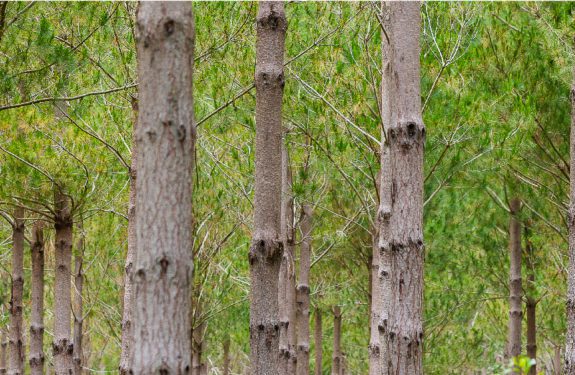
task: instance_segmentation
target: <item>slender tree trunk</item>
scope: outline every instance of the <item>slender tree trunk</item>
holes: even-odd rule
[[[520,209],[520,200],[514,197],[510,202],[510,272],[509,325],[508,338],[507,357],[512,358],[521,355],[521,339],[522,307],[522,290],[521,267],[521,225],[518,217]]]
[[[381,192],[379,214],[380,277],[383,306],[381,313],[380,335],[382,373],[387,374],[422,374],[423,340],[422,312],[423,294],[423,264],[424,256],[423,233],[423,151],[425,140],[425,128],[421,114],[420,81],[420,4],[416,2],[387,2],[384,8],[386,14],[383,18],[386,35],[383,39],[383,62],[382,107],[385,136],[382,145]]]
[[[7,373],[7,349],[8,343],[7,338],[6,331],[2,330],[0,340],[0,375],[3,375]]]
[[[39,221],[34,224],[32,232],[31,252],[32,264],[31,297],[31,314],[30,337],[30,359],[29,359],[31,375],[42,375],[44,372],[44,358],[43,345],[44,323],[43,319],[44,301],[44,267],[45,263],[44,256],[44,248],[43,223]]]
[[[186,374],[190,373],[191,333],[191,290],[193,265],[191,256],[192,242],[192,181],[193,159],[196,134],[193,117],[193,56],[195,32],[191,2],[140,2],[136,17],[139,93],[139,110],[136,132],[138,155],[138,176],[136,180],[136,256],[134,262],[134,308],[132,312],[133,345],[130,371],[134,374]]]
[[[575,168],[570,168],[570,196],[568,228],[569,232],[569,264],[567,276],[567,283],[568,283],[566,312],[567,314],[567,327],[565,353],[565,374],[575,374]],[[573,81],[571,91],[571,120],[570,143],[570,165],[575,167],[575,66],[573,72]]]
[[[342,318],[341,308],[338,306],[334,306],[333,309],[334,324],[333,343],[332,366],[331,373],[333,375],[341,375],[342,364],[341,343],[341,316]]]
[[[312,228],[312,207],[308,204],[303,204],[301,222],[302,240],[300,250],[300,260],[299,281],[296,298],[297,304],[297,315],[296,320],[298,324],[297,331],[297,375],[309,375],[310,327],[309,329],[310,303],[310,287],[309,282],[311,262]]]
[[[71,311],[71,265],[73,233],[73,222],[70,204],[70,198],[56,187],[54,196],[55,214],[54,222],[55,230],[55,283],[54,290],[55,294],[54,331],[53,345],[54,370],[56,375],[68,375],[72,373],[73,369],[73,344],[71,338],[71,327],[70,323]]]
[[[378,275],[379,271],[379,259],[378,232],[376,228],[374,235],[373,253],[371,258],[369,274],[370,295],[369,299],[370,323],[369,361],[369,375],[381,375],[381,370],[380,355],[381,351],[378,325],[380,320],[380,312],[382,308],[380,280]]]
[[[74,283],[75,288],[74,299],[74,323],[73,352],[74,375],[82,375],[82,367],[83,351],[82,347],[83,329],[83,288],[84,276],[83,265],[84,243],[83,223],[81,219],[78,226],[79,232],[75,260]]]
[[[121,352],[119,370],[121,375],[128,375],[131,358],[130,352],[133,340],[132,329],[133,293],[133,263],[135,258],[136,244],[136,227],[135,223],[136,215],[136,204],[135,206],[136,192],[137,164],[137,143],[135,137],[138,113],[138,103],[136,98],[132,98],[132,110],[134,115],[132,135],[132,146],[130,172],[130,186],[128,216],[128,227],[127,231],[128,245],[126,257],[124,280],[123,308],[122,325]]]
[[[260,2],[257,18],[256,69],[255,75],[256,95],[256,169],[254,208],[254,229],[249,257],[251,279],[250,304],[250,344],[251,374],[256,375],[278,375],[279,365],[279,345],[278,282],[282,253],[280,217],[282,157],[281,153],[282,135],[281,112],[284,82],[283,61],[285,37],[287,26],[283,2]]]
[[[527,258],[526,256],[528,273],[527,280],[527,290],[526,309],[527,331],[527,344],[526,349],[528,357],[536,361],[537,356],[536,325],[536,310],[537,302],[535,294],[535,264],[533,244],[530,239],[529,224],[527,223],[524,228]],[[537,367],[536,363],[530,368],[529,375],[537,375]]]
[[[206,364],[202,360],[203,354],[205,350],[205,333],[207,326],[206,322],[204,320],[198,324],[198,320],[202,319],[201,314],[201,306],[197,298],[195,300],[196,305],[194,313],[194,327],[192,337],[192,375],[202,375],[206,368]]]
[[[227,336],[223,344],[223,375],[229,375],[230,373],[230,338],[228,337]]]
[[[314,331],[315,351],[315,375],[322,375],[322,360],[323,362],[322,350],[323,336],[321,311],[316,307],[315,316],[315,327]]]
[[[14,212],[13,232],[12,237],[13,241],[12,254],[12,293],[10,305],[10,329],[8,374],[15,375],[24,374],[24,355],[23,332],[23,296],[24,276],[23,272],[24,244],[24,210],[21,208],[16,208]]]
[[[553,374],[556,375],[563,375],[561,365],[562,365],[561,350],[561,346],[557,345],[555,348],[553,363]]]

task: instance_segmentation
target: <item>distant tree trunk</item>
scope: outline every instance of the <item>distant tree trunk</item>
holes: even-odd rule
[[[122,323],[121,354],[119,369],[121,375],[128,375],[131,358],[130,350],[133,342],[132,327],[133,293],[133,265],[136,249],[136,227],[135,222],[136,216],[135,212],[136,208],[135,204],[136,194],[137,162],[137,143],[135,137],[138,113],[138,103],[136,98],[132,98],[132,111],[134,116],[132,134],[132,146],[130,172],[130,187],[128,213],[128,223],[127,234],[128,244],[126,258],[124,280],[123,308]]]
[[[205,333],[207,325],[205,320],[198,322],[202,319],[201,314],[201,306],[199,303],[198,299],[194,299],[196,305],[194,313],[194,325],[192,337],[192,375],[202,375],[206,368],[206,364],[202,361],[203,354],[205,350]]]
[[[520,209],[520,200],[514,197],[510,202],[510,226],[509,230],[510,234],[510,272],[509,325],[507,355],[509,358],[518,357],[521,353],[521,343],[522,303],[521,255],[521,225],[518,217]]]
[[[322,375],[322,360],[323,362],[322,350],[323,336],[321,311],[316,307],[315,316],[314,342],[315,344],[315,375]]]
[[[29,359],[31,375],[42,375],[44,372],[44,360],[43,343],[44,323],[43,319],[44,301],[44,267],[45,263],[44,256],[44,248],[43,223],[39,221],[34,224],[32,232],[31,250],[32,268],[31,293],[31,314],[30,337],[30,359]]]
[[[536,310],[537,302],[535,294],[535,264],[533,244],[530,239],[529,227],[529,223],[526,223],[524,229],[525,234],[527,269],[528,274],[527,279],[527,290],[526,309],[527,331],[527,344],[526,348],[528,357],[536,361],[537,356],[536,325]],[[536,363],[530,368],[529,375],[537,375],[537,367]]]
[[[378,327],[380,319],[380,311],[382,310],[381,291],[380,279],[378,275],[379,271],[379,247],[378,232],[376,229],[374,237],[373,251],[370,264],[369,276],[370,302],[369,306],[370,314],[370,331],[369,354],[369,375],[381,375],[380,352],[381,354],[380,341],[380,335]]]
[[[74,325],[73,348],[74,375],[82,375],[82,367],[83,351],[82,347],[83,329],[83,291],[84,273],[83,268],[84,240],[85,236],[83,232],[83,222],[81,218],[78,225],[79,233],[78,240],[76,245],[77,247],[75,259],[74,284],[75,288],[74,299]]]
[[[555,350],[553,362],[553,374],[556,375],[563,375],[562,369],[561,366],[562,362],[561,355],[561,346],[557,345],[555,348]]]
[[[383,305],[381,312],[380,336],[382,373],[422,375],[423,341],[422,310],[423,298],[423,265],[424,255],[423,232],[423,151],[425,140],[425,128],[421,114],[420,81],[420,4],[416,2],[387,2],[384,7],[383,25],[386,31],[382,49],[383,63],[382,106],[384,134],[382,149],[381,191],[385,191],[380,200],[379,218],[380,274]]]
[[[223,375],[229,375],[230,373],[230,338],[228,337],[227,336],[223,344]]]
[[[565,353],[565,374],[575,374],[575,167],[570,169],[570,200],[568,216],[569,216],[568,224],[569,238],[569,263],[567,275],[567,283],[568,283],[566,312],[567,314],[567,327]],[[573,81],[571,91],[571,120],[570,143],[570,165],[575,166],[575,66],[573,72]]]
[[[193,159],[196,134],[193,117],[193,55],[195,35],[192,4],[188,2],[140,2],[136,17],[139,94],[139,109],[136,136],[138,155],[138,175],[136,181],[136,256],[134,262],[134,308],[132,312],[133,342],[131,368],[132,374],[186,374],[190,372],[191,334],[191,289],[193,265],[191,256],[192,242],[192,181]]]
[[[260,2],[257,19],[256,68],[255,76],[256,94],[256,147],[254,213],[254,229],[249,257],[251,279],[250,304],[250,344],[251,374],[256,375],[278,375],[279,365],[279,347],[278,282],[282,253],[280,218],[282,156],[281,155],[282,133],[282,102],[284,82],[283,61],[285,37],[287,26],[283,2]]]
[[[296,298],[297,304],[297,315],[296,320],[298,324],[297,331],[297,375],[309,375],[310,327],[309,329],[310,301],[310,288],[309,281],[311,262],[312,228],[312,209],[310,205],[305,203],[302,208],[301,227],[302,237],[300,251],[300,260],[299,283],[297,287],[297,294]]]
[[[12,238],[13,242],[12,251],[12,292],[10,304],[10,329],[8,374],[13,375],[17,375],[24,374],[24,355],[23,332],[23,296],[24,276],[23,272],[24,244],[24,210],[17,207],[14,211]]]
[[[333,309],[334,322],[333,347],[332,362],[332,366],[331,375],[341,375],[342,364],[341,341],[341,316],[342,318],[341,308],[338,306],[334,306]]]
[[[6,331],[2,330],[0,340],[0,375],[3,375],[7,373],[7,347],[8,345]]]
[[[73,232],[73,222],[70,199],[67,195],[60,191],[59,188],[55,188],[54,198],[55,214],[54,220],[55,232],[55,281],[54,290],[55,296],[54,311],[54,331],[53,346],[54,370],[56,375],[68,375],[72,373],[73,369],[73,344],[71,340],[71,327],[70,323],[71,311],[71,267]]]

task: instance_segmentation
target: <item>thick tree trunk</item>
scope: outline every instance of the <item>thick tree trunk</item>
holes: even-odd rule
[[[135,203],[136,195],[137,161],[137,144],[135,136],[137,123],[138,111],[138,103],[136,98],[132,98],[132,109],[134,117],[133,121],[132,138],[131,163],[130,168],[130,187],[128,213],[128,225],[127,234],[128,244],[126,258],[124,280],[123,306],[122,325],[121,352],[119,370],[121,375],[127,375],[130,367],[131,356],[130,352],[133,340],[132,329],[133,293],[133,263],[135,258],[136,246],[136,227],[135,223],[136,215],[136,207]]]
[[[570,168],[570,196],[568,228],[569,234],[569,264],[567,276],[567,303],[566,307],[567,319],[567,327],[565,353],[565,374],[575,374],[575,168]],[[570,143],[570,165],[575,167],[575,66],[573,72],[573,82],[571,90],[571,120]]]
[[[521,343],[522,303],[522,289],[521,266],[521,225],[518,217],[521,203],[519,199],[513,198],[510,202],[509,208],[510,210],[510,275],[509,322],[507,354],[508,358],[512,358],[521,355]]]
[[[24,247],[24,211],[21,207],[14,210],[13,232],[12,235],[13,242],[12,253],[12,292],[10,304],[10,322],[9,359],[8,374],[15,375],[24,374],[24,355],[23,332],[23,294],[24,278],[23,269]]]
[[[7,348],[8,344],[6,332],[2,329],[0,340],[0,375],[3,375],[7,373]]]
[[[297,288],[297,294],[296,298],[297,306],[296,317],[297,325],[297,375],[309,375],[310,327],[309,329],[310,303],[310,287],[309,283],[311,262],[312,228],[312,209],[310,205],[305,203],[302,208],[301,227],[302,237],[300,251],[300,259],[299,282]]]
[[[193,54],[195,33],[191,2],[140,2],[136,17],[139,94],[139,110],[136,132],[138,155],[138,176],[136,180],[136,256],[134,262],[134,308],[132,313],[133,341],[131,368],[132,374],[189,374],[191,367],[191,290],[193,265],[192,260],[192,168],[196,134],[193,117]]]
[[[230,339],[231,338],[227,337],[224,342],[223,345],[223,375],[229,375],[230,373]]]
[[[527,321],[527,344],[526,349],[528,357],[536,361],[537,356],[536,325],[536,310],[537,302],[535,292],[535,264],[533,244],[530,239],[530,229],[528,223],[527,223],[524,230],[525,234],[527,269],[528,274],[527,279],[526,319]],[[529,375],[537,375],[537,367],[536,363],[530,368]]]
[[[73,369],[73,362],[72,358],[73,350],[73,344],[71,340],[71,327],[70,323],[71,311],[71,267],[73,232],[73,218],[72,218],[70,198],[56,187],[54,195],[55,215],[54,219],[55,233],[55,285],[54,287],[55,299],[53,351],[54,363],[54,370],[56,375],[68,375],[72,373]]]
[[[331,375],[341,375],[342,365],[341,340],[341,321],[342,315],[340,306],[334,306],[333,309],[334,324],[333,343],[332,364]]]
[[[39,221],[34,224],[32,232],[31,250],[32,268],[31,293],[31,314],[30,337],[30,355],[29,362],[31,375],[42,375],[44,372],[44,358],[43,345],[44,323],[43,319],[44,301],[44,267],[45,263],[44,256],[44,248],[43,223]]]
[[[322,375],[322,369],[323,353],[322,349],[323,339],[322,318],[320,309],[316,307],[315,316],[314,341],[315,347],[315,375]]]
[[[387,2],[384,8],[386,13],[383,18],[386,35],[383,39],[383,74],[382,105],[385,136],[382,145],[381,196],[380,200],[379,217],[380,276],[383,305],[380,325],[381,365],[383,374],[412,374],[417,375],[422,373],[423,341],[422,313],[423,293],[423,262],[424,256],[423,229],[423,151],[425,140],[425,128],[421,114],[420,83],[420,4],[416,2]]]
[[[75,260],[74,283],[75,288],[74,297],[74,323],[73,352],[74,375],[82,375],[82,367],[83,351],[82,347],[83,329],[83,288],[84,276],[83,265],[84,243],[83,223],[81,219],[78,226],[79,232]]]
[[[278,375],[279,365],[278,279],[283,250],[282,250],[280,217],[282,156],[281,155],[282,133],[282,102],[284,82],[283,63],[285,37],[287,26],[283,2],[260,2],[257,19],[256,68],[255,76],[256,94],[256,169],[254,207],[254,229],[249,257],[251,279],[250,304],[250,344],[251,374],[256,375]]]

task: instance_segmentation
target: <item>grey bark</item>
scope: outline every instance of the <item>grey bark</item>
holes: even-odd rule
[[[420,83],[420,47],[419,43],[421,23],[419,2],[387,2],[384,7],[383,26],[386,32],[382,47],[383,66],[382,93],[382,119],[384,131],[381,158],[381,194],[378,214],[380,259],[379,276],[381,285],[382,305],[379,328],[380,336],[382,374],[422,374],[423,340],[422,312],[423,294],[423,263],[424,255],[423,232],[423,156],[425,138],[425,128],[421,114]]]
[[[297,375],[309,375],[310,330],[309,326],[310,306],[310,287],[309,282],[311,262],[312,228],[312,207],[308,204],[303,204],[302,208],[301,227],[302,237],[300,251],[300,257],[299,282],[297,288],[296,302],[297,302],[296,318],[297,324]]]
[[[369,353],[369,375],[381,375],[381,360],[380,356],[381,352],[380,341],[380,335],[378,327],[380,320],[380,312],[382,308],[381,289],[379,274],[379,261],[378,232],[376,228],[374,236],[373,252],[370,263],[369,284],[370,294],[369,292],[370,330]]]
[[[315,316],[314,338],[315,354],[315,375],[322,375],[323,347],[322,349],[323,337],[322,320],[321,311],[316,307]]]
[[[229,375],[230,373],[230,338],[228,337],[227,336],[223,344],[223,375]]]
[[[138,176],[136,180],[136,254],[134,262],[134,302],[132,314],[133,345],[130,371],[135,374],[189,374],[191,367],[191,289],[193,265],[191,256],[192,242],[192,174],[194,149],[196,136],[193,115],[193,57],[195,32],[191,2],[141,2],[137,11],[136,28],[139,92],[139,109],[136,133],[136,141],[138,152]]]
[[[331,374],[334,375],[341,375],[342,367],[341,339],[341,323],[342,317],[341,308],[338,306],[334,306],[333,309],[334,326],[333,341],[332,365]]]
[[[76,246],[75,266],[74,275],[74,322],[73,345],[73,353],[74,375],[82,375],[82,370],[83,350],[82,346],[83,332],[83,285],[84,281],[83,260],[85,241],[85,235],[83,232],[83,223],[81,219],[78,224],[79,234]]]
[[[513,198],[510,202],[509,206],[510,212],[510,225],[509,229],[510,235],[510,282],[509,313],[509,324],[507,345],[507,357],[512,358],[521,355],[521,345],[522,303],[521,249],[521,224],[518,217],[521,203],[519,199]]]
[[[287,26],[283,2],[269,2],[259,2],[257,21],[256,68],[255,76],[256,96],[256,146],[254,216],[254,228],[249,256],[251,284],[250,297],[250,351],[251,373],[255,375],[278,375],[279,365],[278,279],[283,250],[281,239],[280,216],[282,155],[281,157],[282,129],[281,113],[284,82],[283,65],[285,37]]]
[[[31,375],[42,375],[44,371],[44,356],[43,345],[44,323],[43,317],[44,303],[44,268],[45,264],[44,253],[43,223],[39,221],[34,224],[32,231],[31,251],[32,265],[31,296],[31,314],[30,337],[30,355],[29,362]]]
[[[54,219],[55,235],[55,282],[54,291],[55,295],[54,320],[54,335],[52,344],[54,361],[54,370],[56,375],[70,375],[73,371],[73,362],[72,358],[73,350],[73,344],[71,338],[71,326],[70,322],[71,314],[71,262],[72,256],[73,222],[70,198],[57,188],[54,190],[54,197],[55,215]]]
[[[566,306],[567,322],[567,328],[565,350],[565,374],[575,374],[575,168],[570,168],[570,199],[568,215],[569,247],[569,263],[567,275],[567,302]],[[571,91],[571,118],[570,141],[570,165],[575,167],[575,66],[573,72],[573,81]]]
[[[19,375],[24,373],[24,354],[23,331],[23,297],[24,277],[23,270],[24,248],[24,210],[21,208],[16,208],[14,212],[12,234],[12,291],[10,305],[9,359],[8,368],[8,374],[13,375]]]
[[[0,339],[0,375],[3,375],[7,373],[7,353],[8,339],[5,331],[3,329],[2,332]]]
[[[524,228],[526,249],[527,271],[528,272],[527,279],[526,315],[527,331],[527,342],[526,349],[528,357],[536,361],[537,355],[537,337],[536,314],[537,300],[535,294],[535,264],[533,244],[530,239],[530,232],[529,223],[526,223]],[[537,375],[537,364],[536,363],[530,368],[529,375]]]

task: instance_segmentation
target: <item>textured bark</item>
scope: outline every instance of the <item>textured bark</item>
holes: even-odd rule
[[[193,54],[195,33],[191,2],[140,2],[136,18],[139,95],[139,109],[136,133],[136,141],[138,152],[138,176],[136,180],[136,253],[133,280],[134,303],[132,312],[133,342],[131,368],[132,374],[189,374],[191,367],[191,289],[193,265],[191,256],[192,242],[192,174],[194,149],[196,136],[193,115]]]
[[[223,346],[223,375],[229,375],[230,373],[230,340],[228,336],[224,341]]]
[[[575,168],[570,168],[570,201],[568,215],[569,247],[569,265],[567,275],[567,302],[566,306],[567,322],[567,328],[565,350],[565,374],[575,374]],[[575,66],[573,72],[573,81],[571,91],[571,120],[570,143],[570,165],[575,167]]]
[[[44,247],[43,226],[42,222],[38,221],[34,225],[32,232],[31,250],[32,266],[31,295],[31,314],[30,337],[30,355],[29,362],[31,375],[42,375],[44,371],[44,359],[43,345],[44,323],[43,319],[44,301],[44,267],[45,263],[44,256]]]
[[[0,375],[3,375],[7,373],[7,353],[8,339],[5,331],[3,330],[2,329],[0,340]]]
[[[537,344],[536,337],[537,333],[536,322],[536,312],[537,300],[535,294],[535,266],[533,245],[530,239],[530,234],[529,225],[525,224],[525,234],[527,269],[528,274],[527,279],[526,315],[527,327],[527,342],[526,349],[528,357],[536,361],[537,355]],[[537,375],[537,367],[536,363],[530,368],[529,375]]]
[[[260,2],[257,19],[256,68],[255,76],[256,94],[256,146],[254,216],[254,228],[249,256],[251,284],[250,299],[250,350],[251,374],[256,375],[278,375],[279,365],[279,339],[278,288],[279,270],[283,251],[280,220],[281,212],[281,180],[282,158],[281,154],[282,134],[281,113],[284,82],[283,63],[285,37],[287,26],[283,2]]]
[[[334,306],[333,310],[334,324],[333,343],[332,364],[331,375],[341,375],[342,367],[341,339],[341,321],[342,315],[340,306]]]
[[[299,280],[296,299],[297,305],[296,315],[297,327],[297,375],[309,375],[309,362],[310,340],[309,318],[310,314],[310,287],[309,282],[311,262],[312,228],[312,207],[308,204],[303,204],[302,210],[301,225],[302,237],[300,251],[300,259]]]
[[[322,348],[323,338],[322,319],[321,312],[318,307],[315,312],[314,345],[315,343],[315,375],[322,375],[322,367],[323,355]]]
[[[509,325],[507,347],[507,357],[512,358],[521,355],[521,339],[522,307],[522,287],[521,264],[521,225],[518,217],[520,209],[520,200],[514,197],[510,202],[509,206],[510,212],[510,225],[509,229],[510,239],[510,277],[509,318]]]
[[[75,266],[74,275],[74,323],[73,352],[74,375],[81,375],[82,371],[82,367],[83,351],[82,347],[83,329],[83,288],[84,276],[83,265],[84,243],[83,223],[81,218],[78,225],[79,234],[76,246]]]
[[[54,361],[54,371],[56,375],[70,375],[73,371],[73,344],[71,340],[71,326],[70,322],[71,314],[71,267],[73,232],[73,223],[70,198],[58,189],[55,189],[54,196],[55,215],[54,219],[55,233],[55,282],[54,291],[55,295],[54,314],[54,335],[52,344]]]
[[[422,317],[424,244],[423,239],[423,151],[425,140],[425,128],[421,114],[420,83],[420,48],[419,43],[421,20],[419,2],[387,2],[384,7],[383,21],[387,37],[382,38],[383,75],[382,84],[382,118],[384,130],[384,139],[382,143],[381,178],[380,188],[382,192],[378,213],[380,258],[379,274],[383,304],[379,326],[380,336],[382,374],[410,374],[417,375],[422,373],[422,356],[423,336]]]
[[[24,354],[23,331],[23,297],[24,277],[23,273],[24,243],[24,211],[21,207],[14,210],[12,241],[13,239],[12,252],[12,292],[10,304],[9,362],[8,367],[8,374],[15,375],[24,374]]]
[[[137,143],[135,137],[135,130],[137,125],[138,107],[137,99],[132,98],[132,108],[134,117],[133,121],[131,158],[130,173],[130,187],[128,213],[128,223],[127,234],[128,244],[125,265],[122,322],[121,355],[120,359],[119,370],[121,375],[128,375],[131,358],[131,348],[133,340],[132,329],[133,293],[133,263],[135,258],[136,244],[136,227],[135,223],[136,215],[136,207],[135,203],[136,195],[137,163],[138,154],[137,151]]]

